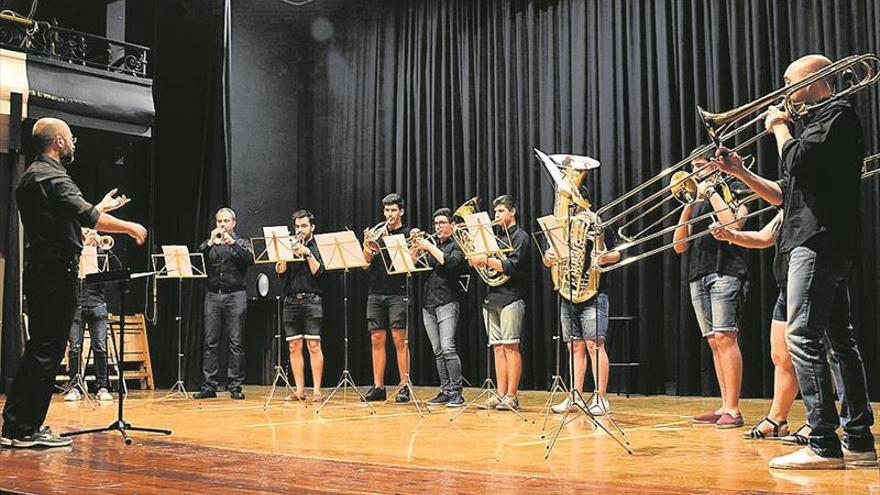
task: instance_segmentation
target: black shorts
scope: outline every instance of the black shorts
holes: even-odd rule
[[[285,334],[287,341],[298,339],[320,339],[323,312],[321,296],[317,294],[298,294],[294,296],[286,296],[283,305],[283,322]]]
[[[402,295],[387,295],[369,294],[367,304],[367,312],[368,331],[392,329],[405,329],[407,325],[408,310],[406,297]]]

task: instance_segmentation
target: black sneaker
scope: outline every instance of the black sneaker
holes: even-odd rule
[[[428,405],[444,405],[449,401],[451,397],[444,392],[439,392],[434,398],[430,399],[425,403]]]
[[[408,387],[402,387],[398,392],[395,398],[395,402],[401,404],[410,402],[411,399],[409,389]]]
[[[0,435],[0,446],[5,447],[12,447],[13,443],[12,435],[8,435],[4,433],[4,434]]]
[[[42,447],[51,448],[68,446],[72,444],[72,439],[60,437],[54,434],[48,426],[43,426],[32,434],[12,439],[12,446],[18,448],[29,448]]]
[[[203,390],[193,394],[193,398],[196,399],[201,399],[216,398],[217,396],[216,392],[212,390]]]
[[[458,393],[451,395],[446,403],[446,407],[461,407],[465,405],[465,401],[461,393]]]
[[[244,400],[245,396],[241,389],[242,388],[235,388],[230,391],[230,395],[231,399],[236,400]]]
[[[368,402],[377,401],[385,401],[387,397],[385,388],[381,388],[371,387],[365,395],[364,400]]]

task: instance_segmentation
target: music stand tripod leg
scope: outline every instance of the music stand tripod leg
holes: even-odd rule
[[[295,393],[295,389],[291,385],[286,373],[282,364],[282,340],[281,336],[282,328],[282,316],[281,297],[276,295],[276,330],[275,334],[276,352],[276,362],[274,368],[275,372],[272,386],[269,394],[263,407],[264,412],[268,408],[277,388],[279,379],[283,381],[287,390],[291,393]]]

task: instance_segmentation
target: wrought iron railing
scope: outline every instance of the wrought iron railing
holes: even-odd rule
[[[40,55],[74,64],[98,68],[140,77],[147,77],[147,59],[149,48],[142,46],[106,38],[65,28],[45,22],[32,20],[4,12],[0,16],[0,47]]]

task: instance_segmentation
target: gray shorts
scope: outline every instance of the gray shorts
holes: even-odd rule
[[[562,326],[563,342],[569,342],[576,340],[606,340],[608,325],[608,313],[609,303],[607,294],[600,293],[588,301],[574,305],[575,323],[572,328],[571,321],[572,305],[568,300],[563,300],[560,317]]]
[[[704,276],[697,280],[690,282],[690,293],[697,320],[704,338],[710,336],[715,332],[730,332],[738,330],[737,319],[742,290],[742,281],[734,276],[713,273]]]
[[[501,308],[483,308],[483,313],[486,330],[488,335],[489,345],[510,344],[516,344],[520,343],[525,312],[525,303],[521,298]]]

